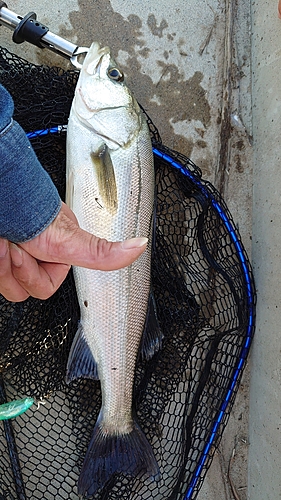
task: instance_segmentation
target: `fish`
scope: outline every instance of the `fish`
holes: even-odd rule
[[[80,267],[73,267],[74,278],[80,309],[80,322],[70,350],[66,374],[67,383],[78,378],[100,379],[102,404],[83,463],[78,480],[78,494],[88,497],[104,486],[115,473],[122,473],[134,477],[149,477],[156,481],[159,477],[159,467],[150,444],[136,419],[133,401],[133,389],[136,364],[140,349],[146,358],[151,357],[161,346],[162,337],[151,287],[151,252],[154,212],[154,171],[151,139],[146,119],[136,99],[126,84],[123,73],[112,58],[110,49],[93,42],[84,60],[77,83],[68,122],[67,134],[66,201],[75,214],[81,228],[112,242],[138,237],[147,237],[149,242],[145,251],[132,265],[118,270],[109,271],[91,270]]]

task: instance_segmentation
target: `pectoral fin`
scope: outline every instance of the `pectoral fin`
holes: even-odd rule
[[[115,215],[117,211],[118,202],[117,197],[117,189],[113,165],[109,151],[107,146],[104,146],[97,151],[99,152],[91,152],[91,159],[97,175],[99,191],[101,200],[97,200],[101,206],[107,210],[110,214]]]

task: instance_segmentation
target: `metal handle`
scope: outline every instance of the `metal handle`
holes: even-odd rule
[[[0,2],[0,25],[3,25],[14,31],[13,36],[13,41],[16,43],[22,43],[23,41],[27,41],[41,48],[46,48],[64,57],[69,58],[71,62],[77,69],[81,69],[81,64],[78,60],[79,56],[87,53],[89,49],[86,47],[79,47],[76,45],[51,32],[47,26],[43,25],[36,20],[36,13],[32,12],[23,17],[9,10],[5,2]]]

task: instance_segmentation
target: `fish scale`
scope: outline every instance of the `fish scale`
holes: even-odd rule
[[[69,120],[67,136],[67,202],[74,212],[81,227],[101,238],[113,241],[145,236],[149,238],[147,249],[134,263],[123,269],[107,272],[75,267],[73,271],[81,315],[79,327],[70,352],[67,369],[67,382],[80,377],[99,378],[101,385],[102,405],[84,461],[79,478],[78,493],[88,497],[104,485],[114,473],[119,472],[135,476],[142,475],[157,477],[159,470],[151,446],[133,417],[133,404],[132,397],[136,361],[147,315],[150,293],[151,246],[154,190],[154,177],[152,147],[147,123],[135,99],[124,82],[109,78],[111,74],[117,76],[122,74],[112,59],[108,48],[100,48],[98,44],[93,44],[86,57],[78,80]],[[159,346],[159,338],[155,338],[155,346]]]

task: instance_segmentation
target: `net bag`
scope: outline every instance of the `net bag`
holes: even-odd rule
[[[201,178],[201,172],[189,159],[163,146],[156,128],[148,117],[153,144],[156,181],[156,219],[152,266],[152,282],[160,325],[164,336],[161,350],[149,361],[138,360],[135,377],[134,396],[138,421],[152,446],[160,468],[161,480],[157,482],[116,474],[104,488],[92,497],[96,500],[195,499],[227,422],[254,332],[255,292],[250,264],[227,207],[215,188]],[[0,296],[0,403],[29,396],[37,401],[26,413],[12,420],[0,422],[0,500],[71,499],[78,500],[77,485],[78,477],[101,403],[100,385],[97,381],[81,380],[65,385],[66,363],[79,318],[79,309],[71,271],[66,280],[52,297],[45,301],[30,298],[22,303],[10,303]],[[33,65],[1,48],[0,53],[0,81],[12,94],[15,104],[15,118],[27,132],[44,130],[29,137],[41,163],[51,176],[63,200],[65,191],[65,135],[57,133],[56,127],[67,123],[78,72]]]

